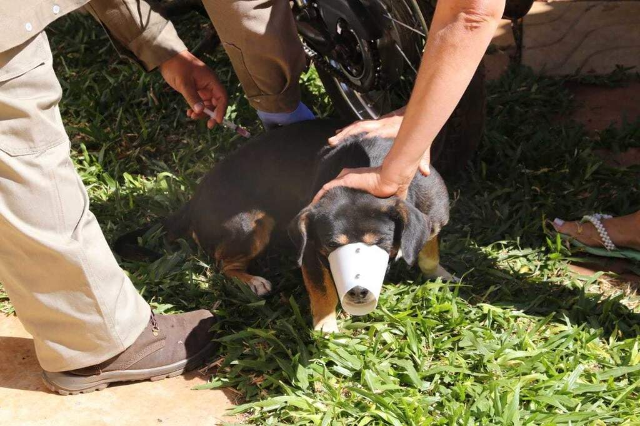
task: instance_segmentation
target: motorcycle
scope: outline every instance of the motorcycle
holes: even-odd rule
[[[294,0],[292,10],[306,54],[313,63],[329,97],[338,113],[348,119],[375,119],[406,104],[411,92],[429,32],[429,26],[435,10],[435,0]],[[434,165],[446,175],[461,171],[477,150],[482,138],[485,116],[485,98],[484,69],[481,64],[456,109],[432,145],[431,156]],[[507,0],[504,17],[513,21],[514,35],[521,29],[521,19],[531,8],[534,0]],[[170,17],[194,8],[204,12],[200,0],[164,0],[165,13]]]

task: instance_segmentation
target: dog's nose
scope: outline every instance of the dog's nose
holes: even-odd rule
[[[347,296],[353,301],[356,302],[360,302],[364,301],[368,298],[370,294],[369,290],[365,288],[360,286],[356,286],[347,292]]]

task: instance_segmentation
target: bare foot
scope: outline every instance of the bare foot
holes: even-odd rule
[[[625,247],[640,250],[640,210],[630,215],[608,219],[602,219],[601,221],[607,232],[612,242],[618,247]],[[596,228],[589,222],[580,223],[580,221],[566,222],[561,219],[556,218],[553,222],[554,229],[563,234],[569,235],[586,245],[593,247],[604,247],[603,242]]]

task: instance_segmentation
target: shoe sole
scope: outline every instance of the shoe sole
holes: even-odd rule
[[[45,386],[50,390],[64,396],[73,395],[84,394],[102,390],[114,383],[141,381],[149,380],[152,381],[157,381],[181,375],[196,368],[201,365],[209,355],[211,355],[217,344],[212,342],[202,350],[191,358],[169,365],[150,369],[140,370],[131,370],[107,372],[98,375],[88,376],[79,376],[62,373],[54,373],[42,372],[42,379]]]

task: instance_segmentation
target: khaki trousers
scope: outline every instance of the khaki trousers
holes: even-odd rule
[[[203,3],[229,57],[251,105],[257,110],[275,113],[290,112],[296,109],[300,101],[299,78],[306,65],[305,57],[288,0],[203,0]]]
[[[70,143],[62,123],[58,107],[62,92],[52,67],[52,56],[46,36],[43,32],[23,44],[0,54],[0,278],[22,323],[33,336],[39,362],[45,370],[54,372],[75,369],[96,364],[118,354],[132,344],[148,324],[150,309],[117,263],[89,206],[87,193],[70,159]]]
[[[55,372],[75,369],[97,364],[121,352],[133,343],[148,323],[150,309],[115,260],[95,218],[90,211],[87,193],[70,159],[70,143],[61,120],[58,106],[61,96],[61,89],[52,67],[52,58],[46,34],[43,32],[21,45],[0,53],[0,281],[5,287],[22,323],[33,336],[39,361],[44,370]],[[289,112],[296,108],[300,100],[299,77],[306,64],[288,0],[203,0],[252,106],[266,112]]]

